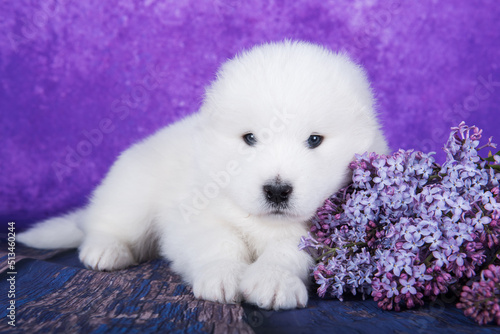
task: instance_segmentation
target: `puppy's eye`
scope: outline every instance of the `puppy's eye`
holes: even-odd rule
[[[307,143],[308,147],[311,149],[313,149],[317,147],[321,144],[323,140],[323,136],[317,135],[312,135],[308,138]]]
[[[253,133],[250,133],[243,135],[243,137],[242,137],[246,144],[250,146],[254,146],[257,142],[257,141]]]

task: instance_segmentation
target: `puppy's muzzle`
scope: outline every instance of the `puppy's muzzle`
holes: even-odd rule
[[[288,184],[283,184],[278,182],[276,183],[263,185],[263,189],[264,193],[267,202],[273,205],[282,205],[287,203],[291,194],[294,188]]]

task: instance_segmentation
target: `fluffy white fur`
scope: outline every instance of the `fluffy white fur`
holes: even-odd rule
[[[41,248],[79,247],[81,261],[88,267],[98,270],[118,270],[143,261],[158,254],[171,261],[172,268],[191,284],[196,297],[214,301],[233,303],[243,299],[262,308],[285,309],[305,306],[308,299],[306,286],[312,259],[304,252],[298,250],[299,238],[307,233],[308,221],[326,198],[346,183],[349,177],[348,164],[356,153],[371,151],[386,153],[388,149],[373,111],[374,99],[364,72],[345,55],[333,53],[319,46],[306,43],[286,41],[258,46],[226,62],[219,71],[216,79],[208,89],[200,111],[162,130],[127,150],[120,156],[102,183],[95,191],[88,206],[71,214],[45,221],[19,236],[18,240],[28,245]],[[284,202],[274,203],[266,198],[274,194],[264,190],[265,185],[274,186],[274,193],[284,198]],[[310,135],[321,135],[324,141],[315,149],[307,145]],[[244,142],[243,135],[254,133],[255,144]],[[284,184],[292,188],[285,193],[279,191]]]

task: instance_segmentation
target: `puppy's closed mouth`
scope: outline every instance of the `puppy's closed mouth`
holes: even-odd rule
[[[275,215],[289,215],[292,213],[292,209],[291,205],[288,204],[290,203],[281,203],[277,204],[271,203],[266,203],[264,212],[266,213],[264,214]]]
[[[292,210],[291,211],[289,207],[273,207],[275,208],[271,208],[266,212],[263,214],[270,216],[286,218],[290,218],[295,216],[295,215]]]

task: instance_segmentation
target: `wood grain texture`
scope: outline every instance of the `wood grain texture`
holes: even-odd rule
[[[17,319],[15,331],[8,325],[6,315],[8,277],[5,263],[7,259],[5,238],[0,236],[0,298],[0,333],[172,333],[347,333],[367,333],[371,334],[400,333],[487,334],[500,333],[499,326],[478,326],[454,306],[457,301],[456,296],[450,295],[417,309],[395,312],[381,310],[373,300],[362,300],[358,298],[347,298],[344,302],[334,299],[320,299],[311,287],[309,304],[306,308],[286,311],[267,311],[247,304],[237,305],[226,305],[195,299],[190,287],[184,284],[179,276],[172,272],[167,262],[159,259],[150,261],[128,269],[115,272],[98,272],[85,269],[78,259],[76,250],[41,251],[20,246],[16,246],[16,309]]]
[[[39,251],[18,246],[16,285],[16,329],[25,333],[55,332],[70,333],[152,333],[156,332],[201,333],[253,333],[243,319],[245,313],[240,305],[227,305],[195,299],[190,288],[182,282],[179,276],[172,272],[165,261],[153,260],[128,269],[115,272],[98,272],[82,268],[75,251]],[[3,241],[2,246],[0,268],[4,268],[0,276],[2,291],[6,291],[7,283],[5,245]],[[0,332],[7,332],[13,329],[7,323],[5,307],[2,307],[0,314]],[[7,293],[1,293],[0,298],[0,306],[8,305]],[[67,262],[73,260],[75,267],[53,262]]]

